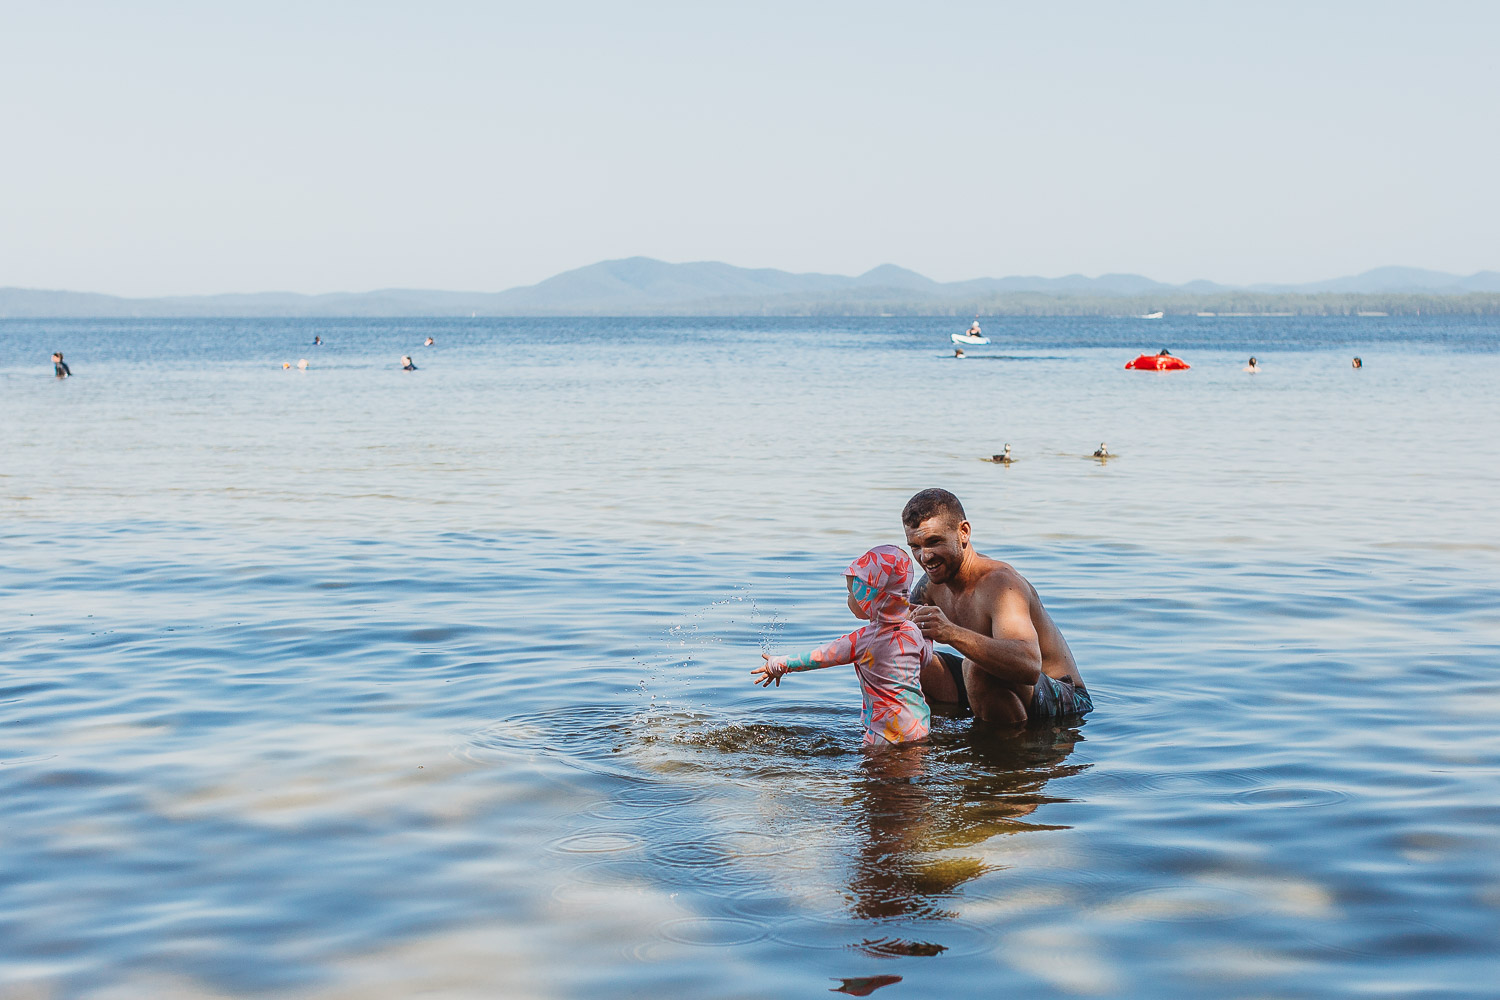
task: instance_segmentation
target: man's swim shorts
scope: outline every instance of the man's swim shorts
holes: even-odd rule
[[[1093,704],[1086,688],[1042,674],[1034,688],[1032,697],[1027,709],[1028,721],[1049,720],[1084,714],[1092,710]]]
[[[1027,708],[1028,721],[1049,720],[1087,713],[1093,709],[1091,698],[1085,688],[1042,674],[1034,688],[1031,701]],[[958,695],[958,703],[966,710],[971,710],[963,675],[963,657],[938,649],[936,654],[953,679]]]
[[[957,702],[967,712],[971,708],[964,679],[962,666],[963,658],[953,653],[941,650],[935,650],[936,655],[953,679],[958,695]]]

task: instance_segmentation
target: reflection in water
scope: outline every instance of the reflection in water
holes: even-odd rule
[[[1068,765],[1082,728],[1002,730],[940,719],[929,742],[866,751],[858,748],[858,730],[844,712],[838,725],[809,708],[785,713],[781,722],[730,722],[704,713],[656,711],[634,716],[609,715],[602,706],[577,706],[567,711],[511,720],[480,735],[474,749],[535,752],[538,748],[620,785],[550,845],[556,861],[586,883],[647,883],[699,908],[693,928],[751,920],[762,934],[797,948],[828,948],[881,959],[927,957],[985,949],[990,940],[953,912],[961,887],[996,867],[976,848],[997,836],[1055,828],[1028,819],[1043,803],[1068,801],[1045,793],[1052,779],[1078,774],[1089,765]],[[674,926],[656,932],[674,943],[688,943]]]
[[[962,731],[936,735],[931,743],[903,745],[865,754],[851,803],[863,829],[849,884],[851,913],[865,919],[953,916],[940,906],[958,887],[990,870],[980,858],[957,856],[951,852],[998,836],[1030,829],[1057,829],[1024,821],[1042,803],[1062,800],[1041,794],[1050,779],[1079,773],[1085,767],[1063,765],[1080,737],[1078,729],[1032,729],[1003,733],[965,726]],[[878,954],[937,954],[943,946],[884,939],[866,942],[866,950]]]
[[[1052,779],[1078,774],[1088,766],[1066,763],[1081,738],[1080,728],[991,729],[968,722],[939,722],[929,742],[866,751],[857,749],[856,736],[814,712],[788,712],[780,722],[728,722],[703,713],[657,711],[631,717],[611,716],[595,705],[544,716],[510,721],[485,734],[481,742],[492,749],[541,747],[586,770],[628,782],[589,813],[588,826],[557,839],[551,846],[558,858],[588,859],[579,876],[622,883],[642,879],[682,900],[699,899],[698,928],[707,920],[746,922],[794,947],[831,948],[879,959],[929,957],[987,947],[953,910],[960,888],[994,868],[976,847],[998,836],[1051,829],[1028,818],[1044,803],[1067,801],[1044,792]],[[889,981],[856,977],[834,991],[863,995]],[[672,942],[694,944],[670,927],[657,932]]]
[[[840,980],[841,985],[830,989],[831,992],[838,992],[861,997],[870,995],[876,989],[902,981],[903,977],[896,975],[879,975],[870,977],[846,977]]]

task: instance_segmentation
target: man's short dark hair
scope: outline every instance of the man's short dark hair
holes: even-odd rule
[[[902,523],[908,528],[915,528],[925,521],[940,514],[949,515],[955,525],[967,519],[961,503],[953,493],[941,488],[928,488],[914,495],[908,502],[902,512]]]

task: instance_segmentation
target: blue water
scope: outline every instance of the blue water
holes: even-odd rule
[[[953,360],[945,320],[4,321],[0,329],[0,801],[0,996],[811,997],[865,976],[882,996],[1492,997],[1500,932],[1500,609],[1500,464],[1500,325],[1493,319],[991,320],[992,346]],[[910,493],[943,484],[965,500],[980,550],[1013,562],[1035,585],[1075,651],[1099,707],[1080,724],[1009,733],[940,714],[931,745],[875,757],[860,752],[859,690],[851,672],[801,674],[766,692],[748,681],[761,650],[794,651],[848,630],[841,569],[869,545],[903,542],[898,512]],[[1182,374],[1124,372],[1126,359],[1167,345],[1194,365]],[[46,357],[60,348],[76,375],[57,382]],[[1007,468],[979,461],[1008,443],[1019,460]],[[1103,439],[1117,459],[1088,458]]]

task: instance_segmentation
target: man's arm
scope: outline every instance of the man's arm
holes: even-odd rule
[[[1022,586],[1011,584],[1003,587],[996,596],[991,609],[991,636],[953,624],[937,606],[922,606],[912,609],[911,618],[932,641],[951,645],[982,670],[1003,683],[1014,686],[1034,685],[1040,676],[1042,664],[1038,635],[1031,618],[1029,599]]]

